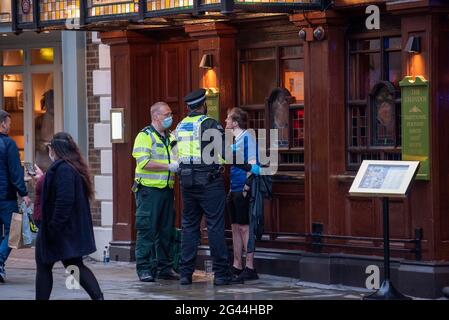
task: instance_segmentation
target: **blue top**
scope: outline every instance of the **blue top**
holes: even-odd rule
[[[252,160],[257,160],[257,152],[256,141],[255,137],[246,130],[239,135],[235,138],[235,151],[233,152],[234,164],[248,164]],[[235,166],[232,166],[230,178],[231,182],[231,192],[239,192],[243,191],[247,176],[247,172]]]

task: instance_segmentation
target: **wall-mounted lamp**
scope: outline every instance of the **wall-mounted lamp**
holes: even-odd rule
[[[204,54],[202,57],[199,67],[201,68],[208,69],[212,69],[213,67],[213,56],[210,54]]]
[[[124,120],[124,109],[122,108],[111,108],[110,113],[110,122],[111,120],[110,128],[111,132],[110,130],[111,143],[123,143],[127,141],[125,141]]]
[[[412,53],[420,53],[421,51],[421,44],[420,37],[412,36],[410,36],[404,49],[405,52]]]

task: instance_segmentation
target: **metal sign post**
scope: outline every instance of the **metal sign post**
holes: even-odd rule
[[[390,250],[389,227],[389,197],[382,197],[383,207],[383,227],[384,249],[384,279],[380,287],[377,291],[370,295],[363,298],[366,300],[411,300],[411,298],[406,296],[401,293],[395,288],[390,280]]]
[[[390,279],[390,249],[389,226],[389,201],[390,197],[398,197],[402,198],[406,197],[412,181],[418,171],[419,161],[386,161],[364,160],[349,191],[352,196],[374,197],[378,197],[382,198],[383,206],[383,228],[384,270],[384,279],[379,289],[371,295],[364,297],[364,299],[371,300],[409,300],[410,298],[400,293],[393,285]]]

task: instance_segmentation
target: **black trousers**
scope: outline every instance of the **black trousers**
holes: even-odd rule
[[[182,225],[181,258],[180,270],[181,276],[191,276],[194,272],[198,246],[200,242],[200,225],[203,211],[206,218],[208,237],[211,253],[213,260],[213,268],[216,278],[229,277],[229,272],[228,253],[224,233],[224,223],[225,193],[223,179],[220,178],[212,182],[202,185],[195,185],[191,187],[182,187],[183,206]]]
[[[89,295],[92,300],[103,300],[103,295],[96,279],[92,271],[83,264],[82,256],[78,258],[74,258],[62,261],[65,268],[72,266],[76,266],[79,271],[79,282],[81,286]],[[47,264],[37,263],[36,284],[36,300],[49,300],[53,285],[53,277],[52,270],[55,263]]]

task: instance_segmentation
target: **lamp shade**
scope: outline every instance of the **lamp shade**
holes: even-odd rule
[[[405,52],[412,53],[418,53],[422,50],[421,49],[420,37],[412,36],[410,36],[404,49]]]
[[[202,57],[199,67],[202,68],[208,69],[212,69],[213,67],[213,56],[210,54],[204,54]]]

